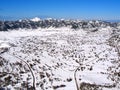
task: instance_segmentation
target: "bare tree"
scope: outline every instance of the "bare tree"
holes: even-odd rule
[[[89,63],[95,61],[98,57],[99,59],[99,55],[104,52],[105,52],[105,50],[95,55],[96,57],[96,58],[85,63],[81,62],[85,60],[85,53],[84,55],[80,54],[82,55],[80,56],[78,61],[75,61],[80,65],[75,69],[74,74],[74,78],[77,90],[80,90],[80,87],[77,81],[77,76],[76,78],[77,72],[77,71],[82,70],[84,69],[82,69],[83,65],[87,65]]]
[[[80,57],[79,55],[79,60],[77,61],[76,62],[80,65],[75,69],[74,74],[74,78],[77,90],[79,90],[79,85],[78,84],[76,74],[77,76],[77,71],[81,69],[80,68],[84,65],[80,62],[83,61],[84,61],[85,57],[82,56],[82,53]]]
[[[19,57],[11,54],[9,52],[8,54],[16,58],[25,63],[28,67],[32,75],[33,79],[33,89],[31,90],[36,90],[36,82],[34,74],[32,69],[28,63]]]

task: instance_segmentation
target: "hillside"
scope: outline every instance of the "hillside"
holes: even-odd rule
[[[42,28],[30,29],[26,29],[12,30],[4,32],[0,31],[0,83],[0,87],[11,88],[11,90],[22,90],[20,89],[27,90],[41,90],[77,90],[78,87],[81,90],[120,90],[120,65],[119,60],[120,62],[119,55],[120,57],[119,50],[119,31],[120,33],[119,27],[112,24],[100,24],[92,28],[87,22],[87,28],[77,28],[77,30],[62,25],[67,28],[60,27],[58,28],[51,27],[47,28]]]
[[[23,29],[34,29],[43,28],[41,29],[50,28],[56,28],[67,27],[73,29],[91,29],[95,30],[102,27],[103,29],[103,27],[105,28],[109,26],[115,28],[120,26],[120,23],[118,22],[110,22],[98,20],[81,20],[67,19],[69,20],[63,19],[55,19],[49,18],[45,19],[41,19],[37,17],[36,17],[32,19],[27,19],[12,21],[0,21],[0,31],[16,30]]]

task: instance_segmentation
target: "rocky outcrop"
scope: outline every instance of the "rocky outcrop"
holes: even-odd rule
[[[0,21],[0,31],[4,31],[16,29],[22,28],[23,30],[23,28],[26,29],[24,28],[29,29],[35,29],[39,27],[44,28],[55,27],[53,28],[65,27],[69,27],[73,29],[82,29],[80,28],[84,29],[95,28],[101,27],[105,27],[109,26],[112,27],[116,27],[120,24],[118,23],[113,23],[102,21],[93,20],[89,21],[77,20],[62,20],[64,19],[59,20],[55,19],[47,19],[41,20],[41,19],[34,21],[36,20],[30,19],[25,19],[25,20],[9,21]]]

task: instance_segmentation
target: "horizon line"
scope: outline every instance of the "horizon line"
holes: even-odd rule
[[[109,21],[109,20],[112,21],[110,20],[115,21],[113,20],[118,21],[120,20],[120,18],[113,18],[115,19],[111,18],[112,19],[105,18],[107,19],[103,18],[74,18],[76,17],[72,18],[74,17],[69,18],[59,17],[54,17],[45,15],[41,16],[35,16],[21,17],[7,16],[1,16],[0,14],[0,20],[3,21],[15,21],[19,20],[32,19],[36,17],[37,17],[44,20],[45,19],[49,18],[61,20],[59,19],[71,20],[69,19],[76,20],[96,20]]]

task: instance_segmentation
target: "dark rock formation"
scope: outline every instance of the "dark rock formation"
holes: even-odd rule
[[[97,21],[93,20],[89,21],[77,20],[62,20],[52,19],[48,19],[37,21],[36,22],[28,19],[24,20],[10,21],[0,21],[0,31],[4,31],[16,29],[22,28],[21,29],[25,28],[23,29],[35,29],[39,27],[43,28],[56,27],[54,28],[65,27],[71,27],[73,29],[86,29],[93,28],[104,27],[108,26],[113,27],[117,27],[118,25],[118,23],[113,23],[102,21]]]

